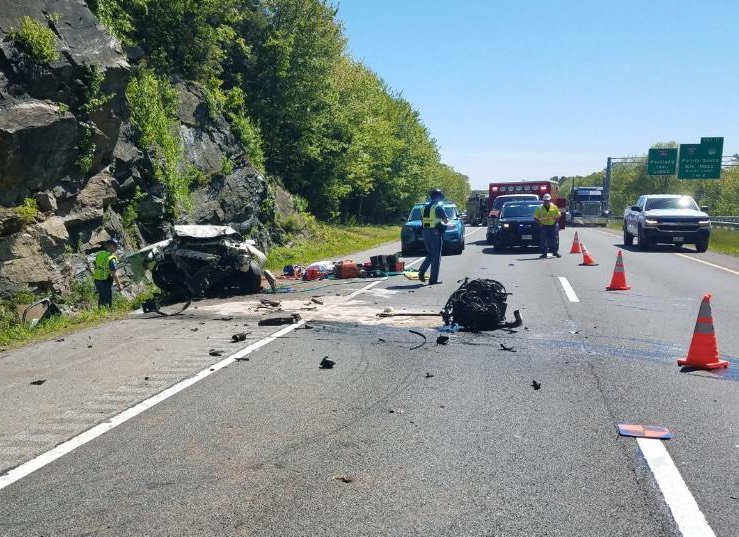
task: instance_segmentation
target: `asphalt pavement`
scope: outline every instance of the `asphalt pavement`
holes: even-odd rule
[[[282,282],[291,291],[272,296],[285,311],[301,313],[302,322],[284,328],[257,326],[258,318],[274,309],[259,302],[265,296],[199,301],[179,317],[162,318],[140,315],[87,332],[0,355],[0,536],[485,535],[506,536],[737,535],[739,495],[739,333],[739,268],[734,258],[661,248],[646,253],[623,247],[619,235],[599,228],[576,230],[599,265],[584,268],[581,255],[568,253],[574,230],[561,233],[563,258],[540,260],[535,250],[493,254],[481,228],[469,228],[465,253],[442,258],[441,285],[429,286],[399,276],[373,281]],[[511,293],[508,310],[521,309],[525,325],[514,330],[479,333],[449,332],[447,345],[435,344],[443,322],[434,316],[465,277],[498,279]],[[720,354],[730,362],[729,369],[709,372],[680,368],[675,360],[685,357],[703,294],[710,292]],[[669,427],[674,438],[643,445],[616,432],[618,422]],[[619,248],[623,252],[629,291],[607,292]],[[357,260],[398,249],[390,245],[355,256]],[[336,362],[332,369],[318,368],[324,356]],[[245,332],[246,341],[231,343],[231,334]]]

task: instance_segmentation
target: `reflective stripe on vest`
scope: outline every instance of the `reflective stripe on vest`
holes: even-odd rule
[[[113,261],[117,262],[117,259],[115,255],[107,251],[101,251],[96,255],[94,264],[93,277],[96,280],[107,280],[111,277],[112,273],[110,269],[110,262]]]
[[[424,228],[434,228],[443,221],[436,216],[436,210],[439,204],[438,202],[434,203],[428,204],[424,207],[422,214],[422,224]]]

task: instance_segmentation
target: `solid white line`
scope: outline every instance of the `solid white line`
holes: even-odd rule
[[[20,465],[0,477],[0,490],[1,490],[100,436],[135,417],[185,389],[197,383],[229,365],[261,348],[305,324],[307,320],[303,320],[283,328],[269,336],[248,346],[217,363],[209,366],[190,378],[184,380],[120,413],[108,420],[95,426],[31,460]],[[347,301],[381,283],[383,279],[371,283],[348,296]]]
[[[661,440],[642,438],[637,438],[637,442],[658,484],[666,502],[679,529],[684,537],[715,537],[715,534],[708,524],[704,516],[680,474]]]
[[[678,253],[674,254],[683,258],[687,259],[715,268],[728,272],[735,275],[739,275],[739,271],[736,271],[719,265],[702,260],[694,258],[684,254]]]
[[[568,298],[570,302],[579,303],[580,301],[572,286],[566,277],[558,277],[559,280],[562,286],[564,291]]]

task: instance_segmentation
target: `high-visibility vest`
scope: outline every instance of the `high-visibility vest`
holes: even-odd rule
[[[548,210],[543,204],[535,209],[534,215],[542,225],[554,225],[559,219],[561,214],[559,208],[551,203]]]
[[[112,275],[110,268],[110,262],[113,261],[117,263],[117,257],[113,254],[107,251],[101,251],[96,255],[94,264],[93,277],[96,280],[108,280]]]
[[[435,203],[430,203],[425,206],[422,213],[422,224],[424,228],[435,228],[443,221],[436,215],[436,210],[439,204],[438,202],[433,202]]]

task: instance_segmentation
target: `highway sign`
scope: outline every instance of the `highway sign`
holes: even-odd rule
[[[678,165],[678,179],[720,179],[723,147],[723,137],[716,138],[701,138],[701,144],[681,144],[680,149]]]
[[[648,158],[648,175],[653,176],[662,176],[675,175],[677,166],[677,162],[678,152],[677,148],[654,148],[649,149]]]

